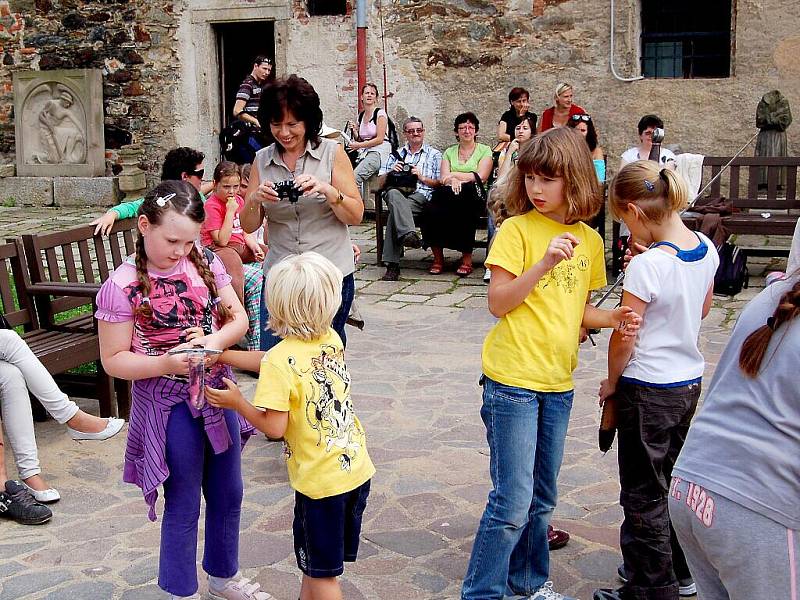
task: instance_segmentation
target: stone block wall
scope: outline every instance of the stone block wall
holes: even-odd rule
[[[0,38],[2,62],[0,69],[0,162],[13,162],[14,145],[12,71],[20,69],[52,69],[97,68],[103,72],[104,128],[108,176],[120,171],[117,150],[134,141],[144,148],[142,168],[156,174],[166,148],[174,146],[171,123],[177,64],[173,35],[177,26],[172,3],[141,0],[0,0]]]

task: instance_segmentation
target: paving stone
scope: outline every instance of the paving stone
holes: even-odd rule
[[[404,294],[395,294],[389,297],[389,301],[400,303],[421,303],[426,301],[431,297],[422,295],[408,294],[402,293]]]
[[[413,576],[412,580],[415,585],[425,590],[435,593],[440,592],[446,588],[448,584],[447,580],[440,576],[427,573],[418,573]]]
[[[97,582],[85,582],[73,585],[60,589],[49,594],[45,598],[45,600],[73,600],[77,599],[84,600],[106,600],[113,597],[115,586],[109,582],[95,581]]]
[[[446,545],[440,537],[426,531],[405,530],[404,531],[375,532],[364,535],[367,539],[379,546],[412,558],[426,555],[445,547]]]
[[[133,586],[141,585],[157,579],[159,562],[158,557],[149,557],[142,561],[138,562],[123,570],[120,575],[127,583]]]
[[[20,574],[4,580],[0,592],[0,600],[15,600],[37,592],[43,592],[49,589],[72,579],[71,574],[66,570],[50,570],[31,573]]]
[[[167,594],[156,585],[148,585],[138,588],[127,590],[121,595],[121,600],[165,600]]]
[[[34,542],[26,543],[22,542],[14,544],[6,544],[0,545],[0,559],[4,559],[13,557],[22,556],[34,550],[41,548],[46,545],[46,542],[41,541],[39,542]]]
[[[0,578],[5,578],[15,574],[25,569],[26,567],[20,563],[14,562],[7,562],[9,563],[0,564]]]

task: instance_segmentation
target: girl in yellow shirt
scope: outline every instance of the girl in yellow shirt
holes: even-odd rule
[[[556,482],[562,458],[573,393],[572,371],[576,368],[580,328],[614,327],[631,336],[638,327],[640,319],[628,306],[605,312],[588,304],[589,292],[606,284],[603,244],[600,235],[583,222],[599,212],[602,201],[592,160],[583,138],[572,130],[559,127],[534,138],[521,153],[507,199],[508,218],[498,232],[486,262],[492,273],[488,296],[489,310],[500,320],[489,333],[483,345],[483,403],[481,411],[490,448],[490,473],[493,485],[477,533],[462,591],[462,600],[498,600],[511,593],[537,600],[569,600],[553,590],[549,575],[547,528],[557,499]]]

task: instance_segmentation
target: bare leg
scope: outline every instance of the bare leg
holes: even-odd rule
[[[343,600],[343,598],[337,577],[319,578],[314,578],[304,575],[302,580],[300,600]]]
[[[41,474],[37,474],[23,480],[26,485],[35,490],[44,491],[50,489],[50,486],[46,483]]]
[[[84,433],[98,433],[104,430],[108,423],[108,419],[89,414],[79,409],[77,413],[65,423],[68,427]]]

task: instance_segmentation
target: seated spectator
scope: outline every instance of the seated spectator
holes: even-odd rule
[[[542,117],[538,125],[537,133],[542,133],[554,127],[562,127],[567,125],[570,117],[576,114],[584,114],[585,110],[581,107],[573,103],[573,87],[567,83],[562,83],[557,86],[554,96],[554,105],[548,108],[542,113]]]
[[[377,174],[391,152],[391,145],[388,139],[388,116],[385,110],[378,106],[378,87],[373,83],[366,83],[362,89],[362,99],[363,111],[359,114],[357,127],[350,123],[351,128],[356,132],[355,139],[350,142],[350,147],[359,151],[357,162],[354,171],[356,183],[359,187],[372,176]]]
[[[476,139],[479,128],[479,120],[473,112],[465,112],[457,116],[454,123],[454,129],[458,143],[450,147],[444,152],[441,165],[441,186],[434,190],[431,199],[423,208],[422,229],[424,242],[431,247],[433,254],[433,263],[429,270],[430,274],[440,274],[444,268],[443,248],[450,248],[462,252],[461,263],[455,272],[461,277],[466,277],[473,271],[472,254],[478,221],[485,207],[485,192],[483,185],[491,173],[492,165],[491,149],[486,145],[478,143]]]
[[[621,156],[620,169],[627,164],[639,160],[648,160],[652,145],[652,137],[653,131],[658,128],[664,129],[664,121],[656,115],[649,114],[642,117],[637,126],[639,137],[639,144],[628,149]],[[676,158],[673,152],[662,146],[660,152],[660,162],[661,166],[676,170]]]
[[[192,148],[186,147],[179,147],[169,151],[165,157],[162,166],[161,181],[174,180],[182,180],[188,182],[200,191],[201,197],[205,202],[205,194],[213,189],[213,182],[203,182],[203,176],[205,171],[203,166],[204,154]],[[135,200],[124,202],[111,208],[103,215],[91,221],[89,225],[95,225],[94,235],[107,235],[113,226],[116,220],[137,216],[138,210],[144,201],[143,197]]]
[[[205,204],[206,217],[201,229],[201,244],[209,248],[219,256],[232,280],[232,286],[240,300],[244,305],[244,284],[243,263],[260,262],[264,260],[265,253],[253,234],[245,233],[240,224],[239,214],[244,205],[244,199],[237,195],[241,180],[237,164],[223,160],[215,169],[213,181],[215,185],[214,191]]]
[[[37,502],[46,503],[57,502],[60,498],[59,492],[48,486],[41,474],[35,438],[29,392],[33,394],[58,423],[65,424],[71,437],[76,440],[105,440],[117,434],[124,424],[124,420],[115,418],[101,418],[85,413],[60,390],[50,374],[37,358],[22,338],[12,329],[0,329],[0,407],[3,423],[14,457],[22,487],[22,491],[13,485],[10,491],[4,463],[0,455],[0,486],[5,482],[5,489],[12,502],[22,502],[22,507],[8,507],[9,498],[0,493],[0,516],[5,516],[25,523],[28,518],[36,518],[36,514],[44,515],[45,511],[30,508],[31,504],[22,497],[31,493]]]
[[[510,108],[501,116],[497,128],[497,133],[498,141],[503,142],[510,142],[514,139],[516,126],[523,120],[528,120],[531,124],[533,133],[536,131],[537,115],[529,111],[530,104],[529,99],[529,93],[525,88],[519,87],[513,87],[509,93]]]
[[[536,116],[529,112],[529,115],[521,119],[515,127],[514,132],[514,138],[509,144],[506,149],[502,152],[498,162],[498,183],[507,176],[512,166],[516,164],[518,157],[523,145],[529,141],[533,136],[536,128]]]
[[[384,196],[388,209],[385,238],[381,259],[386,265],[386,272],[381,279],[394,282],[399,279],[400,271],[399,261],[402,255],[404,247],[420,248],[422,243],[415,226],[414,217],[420,214],[424,206],[430,199],[435,187],[439,186],[440,182],[442,155],[440,151],[424,143],[424,125],[418,117],[410,116],[403,124],[403,133],[407,141],[399,151],[391,154],[382,169],[379,181],[380,186],[386,190]],[[410,173],[417,177],[416,187],[410,191],[393,188],[389,173],[402,173],[404,167],[410,167]]]
[[[606,169],[603,147],[599,146],[597,132],[592,117],[587,114],[577,114],[570,117],[568,122],[568,126],[575,129],[583,135],[591,153],[598,179],[602,183],[605,181]]]

